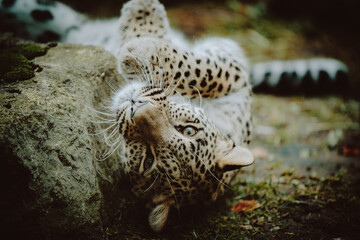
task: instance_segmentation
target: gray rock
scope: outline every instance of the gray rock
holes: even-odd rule
[[[1,172],[0,205],[2,233],[8,236],[0,239],[23,239],[36,237],[40,239],[100,239],[105,228],[115,209],[121,209],[124,200],[116,186],[121,176],[120,166],[114,158],[98,164],[94,159],[95,154],[103,148],[102,136],[89,134],[99,131],[99,126],[88,120],[94,113],[92,109],[98,109],[100,103],[109,98],[110,93],[107,81],[121,84],[121,79],[116,70],[116,60],[111,54],[98,47],[86,47],[78,45],[61,44],[49,49],[47,54],[31,61],[42,69],[31,79],[0,86],[0,168]]]

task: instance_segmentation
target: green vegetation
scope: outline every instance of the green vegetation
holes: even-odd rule
[[[27,43],[23,44],[6,48],[7,47],[0,47],[0,83],[6,83],[13,82],[19,80],[24,80],[29,79],[35,76],[35,72],[34,71],[36,67],[30,60],[35,57],[43,55],[46,53],[46,49],[45,49],[38,45],[33,43]]]

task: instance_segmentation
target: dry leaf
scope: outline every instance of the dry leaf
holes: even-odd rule
[[[260,204],[255,200],[242,200],[244,201],[240,201],[234,205],[231,209],[232,212],[236,213],[240,212],[251,211],[255,209],[260,207]]]

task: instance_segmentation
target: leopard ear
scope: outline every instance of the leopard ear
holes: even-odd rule
[[[246,166],[251,165],[254,161],[254,157],[251,151],[248,149],[244,147],[239,146],[235,146],[228,152],[217,161],[217,164],[219,168],[225,170],[223,171],[228,171],[237,169]]]
[[[149,215],[149,223],[151,228],[156,232],[160,232],[163,228],[164,227],[167,220],[170,208],[170,205],[166,202],[165,202],[158,205],[154,208],[151,211]]]

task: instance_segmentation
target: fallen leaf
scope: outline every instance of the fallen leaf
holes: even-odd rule
[[[260,207],[260,204],[255,200],[242,200],[244,201],[240,201],[234,205],[231,209],[231,211],[235,213],[242,212],[251,211],[255,209]]]
[[[360,155],[360,149],[355,147],[349,146],[344,146],[343,145],[342,150],[343,155],[348,156],[355,156]]]

